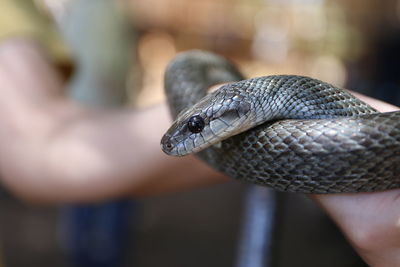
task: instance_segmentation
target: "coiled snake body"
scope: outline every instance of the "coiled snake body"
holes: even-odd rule
[[[380,113],[343,90],[321,81],[306,77],[290,75],[269,76],[245,80],[237,69],[221,57],[203,51],[190,51],[178,55],[168,66],[165,76],[165,88],[172,113],[176,120],[161,140],[161,146],[164,152],[170,155],[181,156],[195,152],[210,165],[232,177],[260,185],[266,185],[281,191],[309,193],[332,193],[378,191],[400,187],[400,112]],[[211,85],[230,82],[208,95],[207,90]]]

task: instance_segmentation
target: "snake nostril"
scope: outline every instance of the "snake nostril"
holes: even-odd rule
[[[174,146],[173,145],[171,142],[167,141],[164,145],[165,149],[169,151],[173,149]]]
[[[165,134],[162,138],[161,140],[161,144],[162,150],[166,152],[170,152],[174,147],[173,141],[172,143],[171,140],[171,136],[169,134]]]

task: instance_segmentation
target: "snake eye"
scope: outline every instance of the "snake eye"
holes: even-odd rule
[[[195,133],[199,133],[204,129],[205,125],[205,123],[202,117],[198,115],[197,115],[190,117],[187,123],[187,126],[190,132]]]

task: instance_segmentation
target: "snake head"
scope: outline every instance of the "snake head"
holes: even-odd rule
[[[234,92],[229,92],[218,90],[206,96],[196,104],[180,113],[161,141],[161,148],[166,154],[174,156],[183,156],[192,153],[198,152],[231,136],[245,131],[253,126],[255,115],[252,109],[253,103],[246,97]]]

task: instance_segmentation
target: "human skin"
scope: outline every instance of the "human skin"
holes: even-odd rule
[[[400,266],[400,189],[381,192],[349,194],[334,194],[318,195],[310,196],[326,211],[342,230],[354,247],[365,261],[371,266],[387,267],[392,266]],[[352,92],[352,94],[369,104],[381,112],[387,112],[399,110],[397,107],[369,97],[356,93]]]
[[[146,109],[101,110],[84,107],[66,98],[63,94],[63,85],[61,79],[37,44],[21,39],[6,41],[0,45],[0,177],[4,186],[22,199],[32,202],[53,203],[70,202],[88,202],[107,199],[120,196],[134,196],[139,197],[163,194],[185,190],[199,186],[228,181],[227,177],[216,172],[192,156],[177,158],[164,155],[161,151],[159,144],[160,138],[170,124],[169,112],[165,103]],[[350,194],[316,195],[309,196],[325,210],[339,226],[353,246],[370,266],[400,266],[400,189],[383,192]],[[391,111],[399,108],[383,102],[354,93],[354,94],[380,111]]]
[[[0,45],[0,144],[0,172],[3,184],[22,199],[38,202],[70,202],[93,201],[124,195],[146,196],[177,191],[186,188],[228,180],[222,174],[218,174],[203,163],[191,157],[179,159],[162,154],[159,143],[163,132],[169,127],[170,119],[166,103],[146,109],[137,110],[130,108],[118,110],[103,110],[84,107],[67,99],[63,94],[63,85],[60,78],[36,44],[22,40],[11,40]]]

